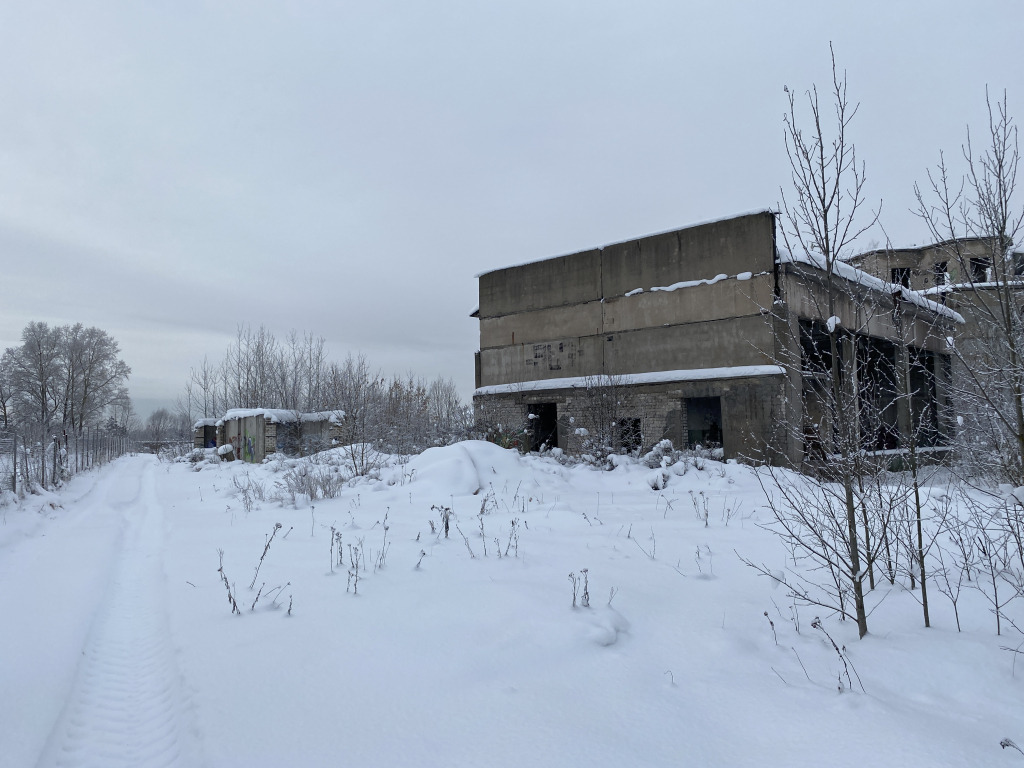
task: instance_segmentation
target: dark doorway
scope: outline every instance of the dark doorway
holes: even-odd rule
[[[556,447],[558,443],[557,428],[557,405],[553,402],[528,405],[528,416],[531,432],[531,451],[539,451]]]
[[[708,448],[716,448],[722,445],[722,429],[721,400],[718,396],[707,398],[689,398],[685,402],[687,421],[687,446],[691,449],[698,445]]]
[[[641,448],[643,443],[643,438],[641,426],[641,420],[638,418],[623,418],[619,420],[620,428],[620,446],[628,453],[638,452]]]
[[[915,440],[918,446],[933,446],[941,443],[941,436],[938,423],[936,381],[936,357],[934,353],[926,350],[915,350],[911,353],[910,366],[910,412]]]
[[[216,448],[216,426],[203,426],[203,444],[205,448]]]

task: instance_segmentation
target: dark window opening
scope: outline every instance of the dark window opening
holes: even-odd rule
[[[205,448],[216,448],[216,426],[203,426],[203,444]]]
[[[685,402],[687,421],[687,446],[692,449],[698,445],[707,448],[714,448],[721,447],[723,439],[722,428],[721,399],[716,396],[706,398],[689,398]]]
[[[891,281],[893,284],[900,285],[907,288],[910,288],[911,269],[906,267],[901,268],[895,268],[891,269]]]
[[[919,446],[933,446],[939,444],[942,438],[939,428],[937,410],[935,353],[929,351],[915,350],[911,353],[909,382],[910,394],[910,411],[915,441]]]
[[[860,423],[860,439],[864,448],[868,450],[889,450],[899,447],[898,392],[897,348],[894,344],[877,338],[859,337],[857,341],[857,356],[858,408]]]
[[[642,448],[643,440],[641,425],[641,420],[638,418],[625,418],[619,420],[620,432],[620,445],[626,452],[631,453],[637,452]]]
[[[946,284],[947,262],[943,261],[944,262],[938,262],[933,265],[933,274],[935,286],[941,286]]]
[[[531,442],[530,451],[539,451],[557,447],[558,443],[557,428],[557,405],[553,403],[541,403],[528,406],[528,418],[530,426]]]
[[[1012,254],[1012,259],[1014,266],[1014,276],[1019,277],[1024,276],[1024,251],[1017,251]]]
[[[804,375],[830,375],[832,367],[832,356],[829,335],[824,325],[815,321],[802,320],[799,327],[801,350],[801,368]]]
[[[987,282],[989,270],[991,266],[991,262],[989,258],[985,257],[972,257],[970,260],[971,282]]]

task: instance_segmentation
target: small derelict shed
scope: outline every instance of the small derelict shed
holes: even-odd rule
[[[278,452],[301,455],[322,450],[337,442],[345,413],[340,410],[306,413],[283,409],[231,409],[216,424],[216,444],[218,448],[231,445],[233,457],[252,463],[262,462],[266,456]]]
[[[196,421],[194,425],[194,448],[202,449],[209,448],[213,448],[217,446],[217,425],[218,419],[214,418],[204,418]]]

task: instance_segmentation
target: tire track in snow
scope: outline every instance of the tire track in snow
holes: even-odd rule
[[[174,766],[193,766],[199,762],[198,750],[190,728],[191,712],[169,640],[161,556],[162,512],[155,493],[154,464],[145,466],[140,497],[126,512],[128,527],[111,586],[96,615],[71,694],[38,765],[47,768]]]

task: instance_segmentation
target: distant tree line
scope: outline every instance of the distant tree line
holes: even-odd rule
[[[462,402],[452,379],[440,377],[430,381],[413,374],[387,377],[371,367],[364,355],[348,355],[343,362],[330,361],[324,339],[311,333],[292,332],[281,342],[266,327],[241,326],[220,362],[213,363],[206,357],[200,366],[192,369],[177,407],[179,416],[190,423],[201,418],[218,418],[231,408],[268,408],[290,410],[300,413],[344,410],[343,443],[359,443],[390,452],[406,454],[466,437],[472,421],[472,409]]]
[[[144,423],[131,430],[137,440],[156,443],[169,442],[192,442],[193,422],[185,413],[173,412],[167,408],[160,408],[149,414]]]

